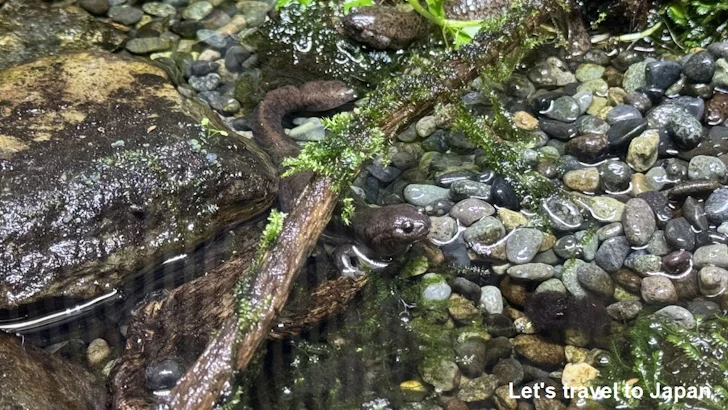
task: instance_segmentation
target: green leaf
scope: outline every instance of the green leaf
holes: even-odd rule
[[[360,7],[364,7],[373,6],[374,4],[372,0],[348,0],[343,4],[344,14],[348,14],[351,9],[351,8]]]
[[[686,25],[688,22],[685,11],[680,5],[674,4],[667,8],[668,15],[677,25]]]

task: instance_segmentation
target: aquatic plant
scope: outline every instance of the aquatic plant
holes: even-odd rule
[[[719,41],[728,37],[728,3],[723,0],[677,0],[669,3],[663,11],[671,23],[671,32],[678,43],[687,48],[700,47],[705,47],[710,44]]]
[[[619,397],[610,399],[609,404],[623,408],[678,410],[696,408],[722,410],[728,408],[728,357],[725,352],[728,347],[728,316],[717,314],[705,318],[697,317],[695,327],[689,328],[661,320],[651,315],[643,314],[624,333],[613,336],[611,358],[602,369],[597,385],[618,386]],[[687,396],[676,400],[660,394],[666,386],[672,389],[676,386],[703,388],[703,392],[709,391],[710,395],[700,394],[700,390],[694,392],[696,397]],[[639,399],[634,393],[637,387],[645,394]]]

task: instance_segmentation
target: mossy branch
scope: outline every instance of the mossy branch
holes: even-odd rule
[[[327,125],[332,136],[304,151],[300,159],[287,162],[294,170],[314,169],[315,175],[303,191],[295,207],[283,221],[277,237],[263,253],[255,270],[249,276],[239,295],[245,313],[254,312],[254,321],[242,320],[236,312],[227,320],[203,353],[170,393],[169,405],[171,409],[211,409],[235,373],[245,369],[260,345],[266,338],[277,312],[283,308],[296,275],[330,218],[343,186],[355,176],[366,159],[383,152],[387,141],[398,131],[429,110],[438,102],[449,100],[474,79],[482,68],[498,62],[499,58],[519,48],[558,5],[549,1],[531,0],[521,15],[511,17],[499,33],[482,33],[477,41],[427,64],[421,64],[426,60],[414,58],[403,75],[389,79],[369,96],[368,106],[360,109],[350,116],[339,116]]]

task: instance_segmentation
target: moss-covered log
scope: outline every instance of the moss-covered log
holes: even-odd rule
[[[484,33],[472,43],[436,61],[424,64],[415,60],[408,74],[387,81],[370,96],[368,106],[334,127],[332,137],[319,144],[309,144],[297,161],[292,161],[293,167],[314,169],[317,173],[299,199],[296,207],[285,219],[279,236],[271,242],[240,292],[240,309],[228,319],[197,361],[171,392],[169,404],[172,409],[211,409],[229,383],[234,373],[245,370],[257,349],[267,336],[276,314],[284,305],[296,275],[331,216],[343,183],[351,180],[367,156],[360,153],[376,154],[381,142],[376,139],[392,137],[398,130],[433,108],[436,103],[447,100],[475,78],[483,68],[502,64],[502,60],[520,52],[540,25],[562,9],[563,3],[547,0],[524,1],[521,15],[512,17],[498,32]]]

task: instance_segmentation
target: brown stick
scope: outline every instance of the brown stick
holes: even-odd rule
[[[234,373],[245,369],[259,346],[267,336],[276,313],[283,308],[296,275],[331,216],[338,197],[332,189],[333,185],[331,179],[321,176],[315,176],[304,191],[295,208],[285,220],[282,233],[262,259],[252,278],[253,284],[247,295],[248,315],[242,320],[236,313],[226,320],[219,333],[171,392],[169,404],[173,410],[211,409]],[[426,98],[416,99],[412,102],[406,102],[381,122],[380,127],[386,136],[391,137],[397,129],[408,124],[457,89],[473,80],[481,68],[494,63],[503,54],[512,52],[523,40],[514,33],[533,33],[541,22],[547,18],[555,6],[538,2],[532,5],[534,13],[523,21],[509,22],[509,27],[497,34],[487,35],[456,53],[445,63],[445,72],[423,73],[420,83],[433,85]],[[352,135],[353,139],[368,139],[368,129],[360,135]],[[402,101],[406,101],[406,96],[402,96]],[[516,37],[508,38],[509,34]]]

